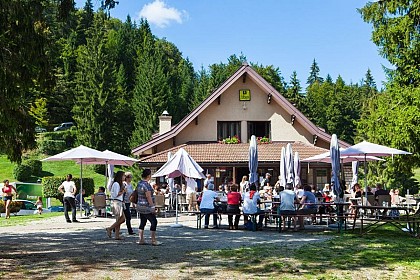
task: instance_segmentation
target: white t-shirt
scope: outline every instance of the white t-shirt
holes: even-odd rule
[[[258,192],[255,192],[251,200],[250,196],[250,192],[246,192],[243,196],[243,213],[246,214],[253,214],[257,213],[258,209],[258,199],[260,199],[260,196]]]
[[[116,200],[123,201],[123,194],[122,194],[118,196],[118,194],[120,191],[120,186],[118,182],[114,182],[111,187],[111,199]]]
[[[280,201],[281,201],[279,209],[282,210],[288,210],[293,211],[296,209],[294,204],[296,195],[292,190],[285,190],[281,192],[280,193]]]
[[[76,187],[74,182],[72,181],[64,181],[62,184],[62,185],[64,188],[64,197],[70,197],[75,198],[74,194],[73,193]]]
[[[202,200],[200,204],[200,209],[214,209],[214,201],[217,196],[218,196],[217,193],[212,190],[208,190],[205,192],[203,192],[202,196]]]
[[[197,183],[196,183],[195,179],[191,178],[186,177],[188,178],[184,179],[186,180],[186,194],[190,194],[191,193],[196,192]]]

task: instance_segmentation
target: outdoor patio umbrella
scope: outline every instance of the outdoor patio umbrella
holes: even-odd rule
[[[301,170],[301,166],[300,162],[299,153],[297,152],[295,152],[294,159],[294,172],[295,178],[294,182],[296,187],[300,186],[301,185],[300,174]]]
[[[152,177],[161,177],[168,176],[168,178],[175,178],[180,176],[184,176],[197,179],[204,179],[206,178],[202,172],[204,171],[188,153],[181,147]]]
[[[250,171],[249,178],[249,182],[250,184],[254,183],[258,183],[258,175],[257,171],[258,165],[258,158],[257,143],[255,135],[252,135],[251,137],[249,149],[249,164],[248,162],[249,168],[249,173]]]
[[[81,145],[79,147],[69,150],[47,158],[41,161],[58,161],[71,160],[80,163],[80,193],[82,193],[83,187],[82,178],[83,180],[83,165],[84,161],[93,161],[97,160],[97,161],[106,159],[106,155],[105,155],[100,151]],[[82,206],[80,203],[80,212],[82,216]]]
[[[352,188],[357,182],[358,184],[358,172],[359,162],[357,161],[353,161],[352,164],[352,180],[350,188]]]
[[[204,179],[206,178],[202,172],[204,171],[188,153],[181,147],[170,159],[168,154],[168,160],[156,173],[151,176],[154,177],[161,177],[166,176],[169,178],[173,178],[177,177],[184,176],[196,179]],[[182,227],[182,225],[178,224],[178,220],[177,207],[176,208],[176,221],[174,227]]]
[[[369,156],[387,156],[400,155],[411,154],[411,153],[401,150],[396,149],[381,145],[372,143],[365,141],[354,145],[346,149],[341,152],[342,155],[353,156],[363,156],[365,159],[364,163],[365,179],[365,187],[366,201],[367,199],[367,169],[366,158]]]
[[[295,179],[294,170],[294,166],[293,153],[292,146],[289,142],[286,147],[285,157],[286,169],[286,183],[291,183],[294,187]]]
[[[340,153],[338,141],[336,134],[333,134],[331,139],[330,148],[331,160],[332,176],[331,180],[334,186],[334,192],[337,197],[342,198],[344,192],[341,188],[340,183],[339,177],[340,179]]]
[[[330,153],[329,151],[324,153],[311,157],[301,160],[301,162],[307,162],[309,163],[314,162],[331,163],[331,158]],[[340,147],[340,161],[343,165],[343,163],[347,163],[355,161],[360,161],[360,162],[365,160],[365,156],[359,156],[343,155],[341,152],[346,149]],[[368,161],[383,161],[383,159],[377,157],[371,156],[367,156],[366,159]]]
[[[281,151],[280,166],[280,176],[281,186],[285,187],[287,181],[286,177],[287,172],[286,167],[286,151],[285,147],[282,147]]]
[[[135,163],[139,161],[139,160],[108,150],[106,150],[102,152],[106,157],[105,159],[88,159],[84,160],[85,165],[86,164],[106,164],[105,177],[106,190],[112,184],[113,176],[114,165],[127,166],[131,166]]]

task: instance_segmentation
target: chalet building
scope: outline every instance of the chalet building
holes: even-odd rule
[[[268,143],[258,143],[258,173],[262,178],[267,171],[272,174],[272,185],[276,182],[279,174],[281,149],[291,142],[294,152],[298,152],[301,160],[328,151],[330,146],[331,136],[314,124],[307,118],[273,87],[248,65],[244,64],[216,90],[188,115],[177,124],[172,125],[170,116],[165,112],[160,118],[159,132],[152,136],[151,140],[133,149],[132,153],[140,158],[140,166],[157,170],[168,160],[168,152],[174,154],[181,146],[191,155],[204,170],[214,176],[215,184],[219,185],[227,178],[231,178],[238,184],[243,175],[249,175],[248,162],[249,141],[252,135],[268,138]],[[330,181],[331,168],[330,164],[313,163],[309,164],[301,163],[301,179],[303,183],[315,184],[321,186]],[[240,144],[225,144],[220,141],[233,137],[240,139]],[[347,143],[340,141],[340,147],[349,147]]]

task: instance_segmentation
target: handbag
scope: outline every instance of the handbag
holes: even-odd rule
[[[134,190],[130,196],[129,199],[130,202],[133,203],[137,204],[138,200],[138,194],[137,190]]]

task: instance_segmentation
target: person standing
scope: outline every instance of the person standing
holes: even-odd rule
[[[125,179],[124,184],[125,188],[124,199],[123,197],[125,207],[124,210],[125,219],[126,225],[128,232],[129,235],[133,235],[135,234],[132,228],[131,223],[131,214],[130,205],[131,207],[130,197],[133,192],[132,179],[132,173],[130,172],[125,172]]]
[[[228,216],[229,229],[231,230],[235,229],[236,231],[239,227],[240,213],[240,207],[242,199],[241,195],[238,191],[238,185],[234,184],[232,184],[230,188],[231,191],[227,194],[227,213],[231,215]],[[233,214],[236,214],[234,224],[233,221]]]
[[[193,210],[199,211],[197,203],[197,194],[196,190],[197,188],[197,184],[194,178],[192,178],[186,177],[185,182],[186,180],[186,200],[188,204],[188,211],[190,212],[195,211]]]
[[[151,245],[156,246],[163,244],[156,240],[156,234],[157,224],[156,211],[153,192],[153,189],[149,183],[151,176],[151,169],[144,169],[142,173],[142,180],[138,183],[137,187],[138,197],[137,209],[140,215],[139,236],[139,245],[145,245],[144,234],[144,229],[148,220],[151,224],[150,228],[151,238]]]
[[[248,191],[249,191],[249,183],[248,178],[245,174],[242,178],[242,181],[240,183],[240,193],[242,193],[242,194]]]
[[[5,218],[8,219],[10,218],[10,205],[12,201],[13,195],[13,189],[16,194],[17,194],[16,188],[12,185],[9,184],[9,180],[5,180],[3,181],[4,185],[2,189],[3,196],[3,200],[5,204]]]
[[[59,192],[63,193],[64,214],[67,222],[69,223],[74,222],[79,222],[76,218],[76,213],[75,196],[77,189],[75,185],[74,181],[72,181],[72,174],[68,174],[65,181],[58,188]],[[70,220],[68,213],[68,212],[71,208],[72,214],[72,220]]]
[[[114,181],[111,187],[111,197],[113,208],[113,213],[115,216],[116,220],[110,227],[106,228],[107,234],[110,239],[112,236],[112,232],[115,228],[115,240],[120,240],[124,239],[120,236],[120,227],[123,222],[124,224],[125,218],[123,208],[124,208],[123,201],[123,196],[125,192],[124,184],[123,183],[125,179],[125,175],[123,171],[119,171],[115,174]]]

